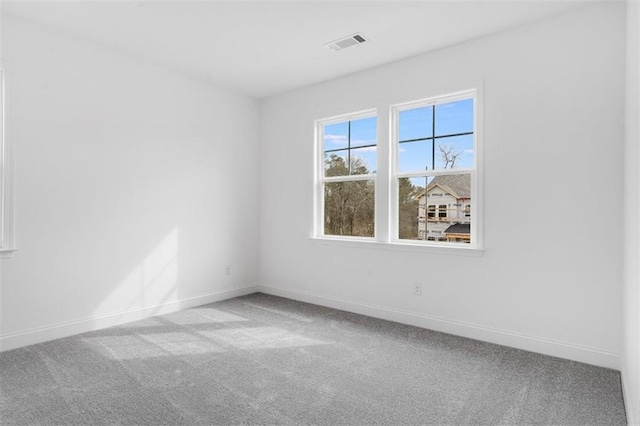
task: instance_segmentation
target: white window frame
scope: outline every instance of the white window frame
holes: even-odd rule
[[[370,242],[375,241],[379,233],[377,227],[376,213],[378,200],[378,181],[376,173],[326,177],[324,167],[324,130],[325,126],[333,124],[367,118],[376,117],[377,121],[379,118],[376,109],[369,109],[353,113],[321,119],[315,121],[315,133],[316,157],[315,166],[316,186],[314,192],[314,217],[313,236],[318,238],[340,240],[359,241]],[[375,186],[374,195],[374,237],[369,237],[332,235],[324,233],[324,183],[341,182],[365,181],[367,180],[373,181]],[[379,136],[376,128],[376,146],[379,146]]]
[[[482,249],[482,232],[480,228],[481,220],[482,203],[478,178],[478,170],[481,163],[481,154],[479,126],[478,89],[472,89],[445,95],[432,97],[425,99],[393,105],[390,108],[391,124],[389,141],[391,146],[390,201],[390,241],[393,243],[426,246],[459,248]],[[411,109],[433,106],[440,104],[458,101],[473,98],[474,110],[474,126],[473,130],[474,142],[474,163],[473,168],[420,171],[399,173],[398,168],[399,142],[399,113]],[[427,176],[451,175],[454,174],[471,174],[471,240],[469,244],[400,239],[399,234],[398,213],[398,178],[423,178]]]
[[[424,97],[418,100],[394,104],[378,104],[377,107],[358,112],[321,119],[314,121],[315,141],[313,211],[310,240],[315,243],[374,249],[472,256],[481,256],[484,250],[483,241],[483,193],[482,172],[483,160],[482,137],[483,133],[482,82],[478,82],[461,90],[448,90],[447,94]],[[369,117],[377,116],[378,129],[377,134],[378,167],[374,176],[375,182],[375,229],[373,238],[328,235],[324,235],[324,225],[323,186],[325,182],[332,181],[362,180],[366,175],[349,176],[342,178],[324,178],[324,143],[323,126],[343,121]],[[398,173],[398,150],[399,112],[404,110],[460,100],[474,98],[474,169],[451,169],[410,173]],[[426,175],[446,175],[455,173],[471,175],[471,243],[461,243],[399,239],[398,206],[398,179],[402,177],[422,177]],[[379,111],[387,111],[387,116],[380,115]],[[425,203],[425,221],[428,215],[427,207]]]
[[[16,250],[14,244],[13,211],[13,170],[12,153],[6,130],[6,102],[5,79],[6,74],[4,66],[0,65],[0,259],[10,258]]]

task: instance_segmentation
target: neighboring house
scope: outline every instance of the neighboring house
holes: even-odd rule
[[[434,241],[464,242],[470,243],[471,201],[470,195],[471,189],[470,175],[466,174],[457,175],[443,175],[434,177],[428,185],[426,191],[423,191],[417,195],[418,205],[418,238]]]

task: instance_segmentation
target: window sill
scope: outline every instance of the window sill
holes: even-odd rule
[[[18,250],[16,249],[0,249],[0,259],[7,259],[12,258],[13,254]]]
[[[320,237],[310,237],[309,240],[311,244],[329,245],[346,247],[394,251],[401,251],[419,253],[426,253],[442,255],[448,255],[478,257],[483,256],[484,250],[478,248],[466,246],[443,245],[395,242],[384,242],[371,239],[359,238],[348,239],[342,238]]]

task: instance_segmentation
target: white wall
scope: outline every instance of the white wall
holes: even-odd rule
[[[264,100],[262,107],[262,133],[260,275],[264,291],[285,296],[610,367],[620,368],[621,337],[622,228],[618,206],[622,205],[624,118],[624,4],[590,6],[568,15],[494,35]],[[379,106],[382,119],[387,105],[467,88],[467,82],[482,81],[484,86],[485,204],[485,251],[481,258],[389,249],[374,249],[316,242],[309,239],[313,181],[313,120]],[[412,296],[412,283],[423,282],[423,296]],[[605,193],[611,202],[595,203]]]
[[[622,374],[622,379],[625,392],[625,402],[629,424],[640,425],[640,261],[640,174],[638,170],[640,166],[640,84],[640,2],[629,0],[627,4],[627,46],[626,91],[626,116],[624,157],[625,161],[624,188],[624,276],[623,299],[623,328],[624,336]]]
[[[1,340],[4,349],[129,320],[256,290],[241,288],[257,283],[257,209],[254,195],[257,189],[259,103],[253,99],[174,74],[157,67],[6,15],[2,24],[2,59],[7,68],[8,132],[15,149],[16,243],[19,250],[12,259],[1,261]],[[225,264],[231,265],[231,275],[225,275]]]

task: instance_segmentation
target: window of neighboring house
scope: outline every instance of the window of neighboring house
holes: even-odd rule
[[[468,91],[453,95],[433,98],[392,107],[392,190],[397,201],[394,221],[397,225],[393,232],[398,241],[415,242],[425,238],[433,231],[443,231],[442,227],[447,225],[447,219],[453,221],[464,214],[470,215],[477,199],[476,188],[476,153],[477,149],[476,130],[476,91]],[[438,205],[438,223],[426,223],[427,232],[420,232],[418,228],[407,225],[416,219],[409,212],[415,212],[425,194],[455,197],[457,205],[464,198],[469,206],[468,211],[462,212],[460,207],[452,207],[449,213],[445,205]],[[470,226],[459,231],[469,233],[469,238],[460,241],[478,246],[476,224],[472,222]],[[429,217],[435,217],[435,212],[429,211]],[[431,192],[437,188],[438,192]]]
[[[319,235],[326,236],[357,237],[371,238],[375,237],[375,204],[377,157],[377,119],[373,110],[366,112],[320,121],[317,128],[320,144],[322,163],[319,167],[320,174],[319,203],[319,217],[323,218]]]
[[[0,174],[0,258],[8,258],[15,251],[13,245],[13,223],[11,174],[12,172],[11,168],[9,144],[6,137],[5,120],[5,72],[3,68],[0,68],[0,167],[1,165]]]
[[[435,205],[429,205],[428,208],[428,216],[429,218],[433,218],[435,217],[436,207]]]

